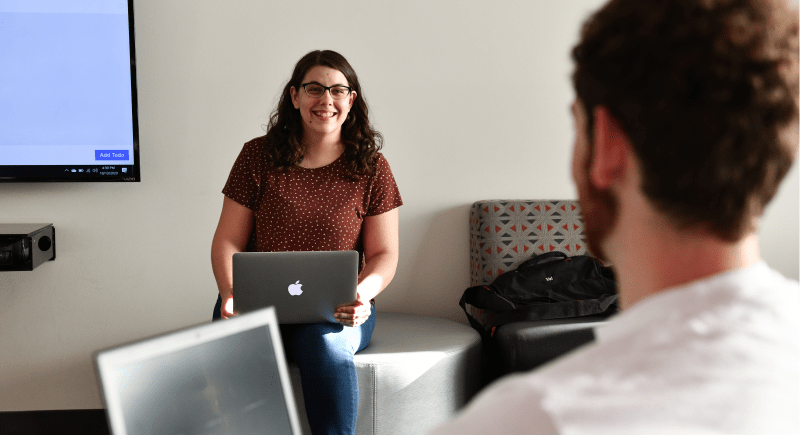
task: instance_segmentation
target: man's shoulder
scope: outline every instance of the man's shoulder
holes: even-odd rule
[[[664,290],[641,301],[626,310],[605,328],[600,328],[597,333],[601,339],[625,335],[639,335],[646,332],[657,333],[670,329],[679,330],[688,325],[698,327],[699,323],[707,322],[711,326],[729,331],[736,331],[753,324],[743,319],[763,315],[767,316],[761,319],[768,322],[797,322],[797,312],[800,308],[800,288],[797,281],[786,278],[762,261],[748,268],[728,271]]]
[[[793,330],[800,326],[797,314],[800,309],[800,286],[796,280],[787,278],[762,261],[748,268],[726,272],[691,284],[677,290],[678,295],[672,301],[683,302],[685,314],[684,319],[690,321],[696,318],[716,318],[720,326],[732,332],[745,332],[750,328],[768,324],[784,326]]]
[[[800,325],[797,314],[800,309],[800,288],[797,281],[788,279],[762,262],[748,268],[729,271],[667,290],[646,299],[624,311],[605,327],[599,327],[597,333],[598,341],[607,343],[609,347],[625,344],[645,348],[628,350],[644,350],[651,347],[659,348],[670,343],[669,351],[677,352],[685,347],[687,352],[698,353],[691,343],[695,341],[709,341],[711,345],[724,349],[733,346],[730,340],[719,340],[712,337],[735,337],[739,340],[755,339],[754,332],[760,331],[777,336],[797,335],[797,330]]]
[[[611,320],[607,326],[614,333],[603,333],[604,326],[598,327],[596,343],[548,366],[527,380],[542,392],[556,419],[571,415],[615,415],[625,421],[631,411],[638,410],[640,415],[656,414],[664,417],[664,422],[652,421],[669,427],[669,419],[683,416],[687,423],[701,425],[704,417],[700,411],[691,409],[697,405],[722,414],[732,412],[748,423],[772,424],[765,420],[789,424],[786,418],[800,406],[795,388],[800,379],[797,369],[800,359],[797,313],[800,299],[797,282],[785,278],[763,264],[750,270],[732,272],[676,289],[671,293],[632,307]],[[741,397],[762,397],[778,404],[766,411],[741,401]],[[648,421],[634,421],[629,424],[646,426]]]

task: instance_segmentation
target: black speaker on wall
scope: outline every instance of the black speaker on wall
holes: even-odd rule
[[[30,271],[47,261],[55,260],[55,227],[51,224],[0,224],[0,271]]]

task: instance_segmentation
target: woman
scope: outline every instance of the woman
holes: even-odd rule
[[[232,253],[248,250],[256,251],[358,250],[362,255],[356,302],[338,308],[335,317],[339,323],[281,325],[286,353],[299,365],[307,416],[314,434],[354,434],[358,401],[358,387],[352,355],[368,345],[375,324],[374,297],[386,287],[394,275],[398,259],[398,208],[402,202],[389,166],[380,152],[383,137],[370,125],[367,106],[355,72],[344,57],[334,51],[312,51],[299,60],[270,119],[266,135],[246,143],[235,163],[223,192],[225,196],[221,216],[212,244],[212,265],[219,292],[214,317],[228,318],[233,315]]]

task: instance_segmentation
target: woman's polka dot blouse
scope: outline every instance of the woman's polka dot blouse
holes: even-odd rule
[[[251,249],[262,252],[281,251],[305,251],[356,250],[362,253],[361,225],[365,216],[379,215],[402,205],[400,194],[388,163],[382,154],[379,155],[375,173],[355,181],[348,180],[342,157],[327,166],[312,169],[296,167],[288,171],[280,171],[267,164],[262,157],[263,137],[259,137],[245,144],[232,169],[222,193],[254,211],[255,217],[254,233],[251,238]]]

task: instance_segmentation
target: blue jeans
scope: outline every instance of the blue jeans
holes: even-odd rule
[[[313,435],[354,435],[358,408],[358,381],[353,356],[368,345],[374,329],[376,315],[373,302],[371,315],[365,323],[357,327],[348,327],[335,323],[292,324],[280,326],[282,341],[289,360],[293,360],[299,368],[306,412]],[[221,318],[220,307],[222,301],[218,298],[214,311],[214,320]]]

